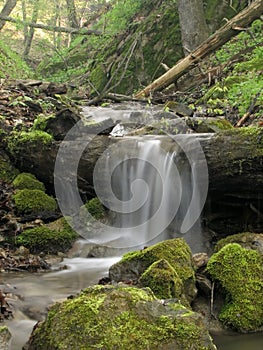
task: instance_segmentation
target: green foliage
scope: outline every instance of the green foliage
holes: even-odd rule
[[[16,239],[16,245],[20,246],[20,245],[24,246],[29,249],[31,253],[38,253],[42,252],[47,253],[52,253],[63,252],[69,249],[74,241],[78,236],[66,223],[62,223],[63,227],[58,230],[50,228],[46,226],[42,226],[31,229],[26,230],[21,233]],[[61,224],[58,225],[61,226]]]
[[[0,78],[28,78],[31,74],[32,76],[32,72],[24,60],[22,60],[21,56],[20,56],[10,49],[10,47],[5,44],[4,44],[2,40],[0,40]]]
[[[49,196],[42,191],[41,190],[37,190],[23,189],[24,190],[19,190],[16,194],[12,195],[15,203],[15,208],[19,215],[20,214],[32,214],[32,213],[36,214],[41,212],[50,211],[55,211],[57,207],[57,205],[55,199]]]
[[[207,270],[214,279],[219,281],[225,290],[227,294],[226,302],[220,313],[219,317],[222,322],[228,326],[242,332],[256,331],[263,323],[263,275],[262,258],[257,251],[244,249],[238,243],[231,243],[226,245],[218,252],[212,255],[207,265]]]
[[[88,201],[85,205],[85,206],[88,211],[94,218],[98,220],[99,219],[103,218],[105,215],[105,210],[102,204],[98,198],[97,197]]]
[[[21,190],[23,189],[38,190],[45,191],[45,187],[43,183],[36,179],[36,178],[33,174],[27,173],[22,173],[18,175],[17,175],[15,179],[13,181],[13,186],[17,189]]]
[[[204,101],[213,108],[216,107],[221,107],[226,108],[230,106],[231,108],[236,107],[238,110],[241,116],[245,114],[256,98],[256,106],[258,106],[258,110],[255,114],[256,116],[262,114],[263,97],[262,87],[263,89],[262,71],[263,54],[262,39],[262,22],[259,20],[255,20],[252,25],[250,31],[241,32],[238,36],[234,38],[217,51],[215,55],[215,60],[211,63],[217,65],[219,63],[228,67],[228,62],[235,60],[237,56],[241,57],[242,61],[235,64],[234,68],[229,72],[227,67],[225,73],[227,76],[209,89],[203,96],[202,101]]]

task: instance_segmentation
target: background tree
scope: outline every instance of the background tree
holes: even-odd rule
[[[24,34],[26,34],[24,38],[24,52],[23,54],[25,58],[27,58],[31,47],[35,29],[31,26],[29,29],[24,31]],[[34,24],[35,23],[37,23],[38,16],[39,10],[40,0],[34,0],[34,3],[32,13],[32,17],[30,22]]]
[[[209,35],[209,30],[205,18],[204,10],[203,5],[203,0],[177,0],[178,9],[181,31],[181,35],[183,48],[185,55],[189,54],[193,50],[206,39],[207,39]]]
[[[6,0],[6,1],[2,10],[0,14],[2,16],[9,16],[9,15],[15,7],[17,3],[17,0]],[[0,20],[0,31],[3,28],[6,22],[5,20]]]

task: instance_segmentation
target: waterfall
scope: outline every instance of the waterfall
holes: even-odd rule
[[[112,226],[104,235],[112,239],[113,245],[123,247],[137,247],[141,248],[158,242],[162,240],[177,237],[184,237],[194,253],[206,250],[200,219],[203,203],[201,191],[206,188],[197,172],[203,167],[200,167],[200,159],[195,160],[197,152],[196,147],[196,139],[189,135],[182,135],[179,144],[174,143],[168,147],[162,139],[136,138],[126,138],[113,144],[106,152],[97,163],[94,172],[94,182],[96,193],[105,206],[111,210]]]

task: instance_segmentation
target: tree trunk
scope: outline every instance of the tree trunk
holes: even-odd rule
[[[70,27],[75,28],[79,28],[79,24],[77,18],[76,9],[74,0],[66,0],[67,8],[67,12],[68,20]]]
[[[16,5],[17,1],[18,0],[6,0],[6,2],[0,14],[0,15],[5,17],[9,15],[12,11]],[[3,28],[6,22],[6,20],[0,20],[0,31]]]
[[[168,71],[145,88],[135,95],[136,98],[149,96],[151,92],[162,89],[174,82],[185,73],[196,66],[197,63],[223,45],[233,37],[240,33],[240,31],[250,25],[255,19],[260,18],[263,12],[263,2],[260,0],[256,0],[247,8],[242,11],[230,20],[190,54],[180,61]]]
[[[25,45],[24,52],[23,54],[25,58],[28,56],[31,47],[34,34],[34,27],[31,26],[28,32],[27,31],[27,35],[25,38]],[[35,0],[32,15],[32,23],[35,24],[36,24],[38,18],[39,6],[39,0]]]
[[[178,0],[178,10],[180,23],[182,43],[185,55],[186,56],[192,51],[199,45],[208,38],[209,34],[208,26],[207,26],[204,13],[203,4],[203,0]]]

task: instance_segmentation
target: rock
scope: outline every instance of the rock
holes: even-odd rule
[[[198,269],[202,268],[206,266],[209,259],[208,254],[206,253],[197,253],[195,254],[194,254],[192,258],[193,258],[194,266],[195,264],[196,269]]]
[[[65,350],[74,349],[89,349],[94,348],[105,349],[123,349],[132,350],[139,349],[143,350],[148,349],[154,350],[205,349],[209,350],[216,349],[207,330],[205,329],[201,315],[195,313],[173,300],[157,300],[149,289],[140,289],[128,286],[94,286],[85,290],[77,296],[55,305],[50,308],[46,321],[39,323],[31,335],[28,346],[28,350],[40,350],[61,348]]]
[[[171,266],[182,281],[184,293],[188,301],[191,302],[196,294],[195,279],[195,275],[191,253],[190,249],[183,239],[175,239],[167,240],[142,250],[125,254],[121,260],[109,268],[109,277],[115,282],[130,280],[137,281],[150,266],[161,259],[165,259]]]
[[[36,178],[33,174],[27,173],[20,173],[20,174],[16,176],[12,183],[15,188],[19,190],[24,189],[38,190],[45,191],[45,187],[43,183],[36,179]]]
[[[152,264],[140,277],[139,282],[142,286],[151,288],[157,298],[162,299],[166,299],[175,298],[180,301],[183,305],[189,306],[184,295],[183,286],[182,280],[180,278],[177,273],[169,263],[164,259],[160,259]]]
[[[211,298],[212,283],[210,279],[208,279],[205,275],[201,274],[196,274],[196,280],[198,291],[199,292],[206,296],[207,298]]]
[[[225,304],[219,314],[219,319],[227,326],[241,332],[250,332],[259,330],[263,325],[263,275],[262,256],[255,250],[250,250],[243,248],[238,243],[230,243],[222,247],[217,253],[212,255],[207,265],[207,270],[214,280],[219,282],[226,292]]]
[[[216,117],[193,117],[191,118],[185,118],[185,122],[189,128],[193,130],[198,133],[215,133],[219,132],[223,130],[233,129],[233,127],[231,123],[225,119],[224,118]]]
[[[11,338],[11,334],[7,327],[5,326],[1,326],[0,329],[0,350],[8,350],[9,348],[9,342]]]
[[[215,251],[219,251],[221,248],[230,243],[237,243],[243,247],[243,248],[255,250],[258,251],[263,257],[263,234],[258,234],[250,232],[245,232],[237,234],[231,235],[225,238],[218,241],[215,247]]]

